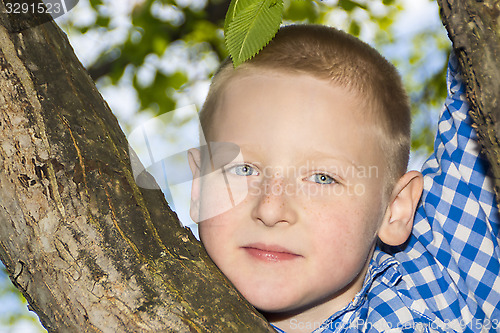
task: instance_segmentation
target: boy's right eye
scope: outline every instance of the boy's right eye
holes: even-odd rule
[[[255,176],[259,174],[257,170],[253,167],[247,164],[241,164],[243,165],[238,165],[232,166],[227,169],[227,173],[228,172],[235,174],[239,176]]]

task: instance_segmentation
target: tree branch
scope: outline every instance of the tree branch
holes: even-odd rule
[[[499,202],[500,186],[500,147],[499,143],[500,117],[500,43],[499,28],[500,2],[492,0],[479,1],[469,0],[437,0],[441,10],[442,20],[452,41],[467,88],[467,96],[472,108],[471,115],[474,121],[480,143],[483,147],[483,152],[491,165],[497,202]]]

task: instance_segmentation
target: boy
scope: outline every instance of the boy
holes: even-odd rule
[[[425,178],[417,171],[406,172],[410,141],[410,108],[400,78],[393,66],[368,45],[336,29],[316,26],[289,26],[281,29],[273,41],[256,57],[235,69],[226,61],[215,76],[200,117],[205,137],[212,143],[208,152],[190,150],[189,161],[194,175],[191,212],[192,219],[200,223],[200,237],[211,258],[247,300],[263,313],[279,332],[322,332],[345,331],[402,332],[495,331],[500,325],[498,222],[494,200],[489,182],[485,177],[485,162],[479,158],[477,143],[467,140],[474,137],[458,81],[452,82],[453,96],[441,121],[434,155],[424,170]],[[238,158],[226,148],[234,145],[240,148]]]

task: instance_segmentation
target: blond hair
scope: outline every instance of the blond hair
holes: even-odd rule
[[[350,35],[334,28],[316,25],[293,25],[280,28],[274,39],[256,56],[234,69],[230,58],[223,62],[213,77],[209,92],[200,114],[200,120],[206,138],[210,137],[211,125],[219,98],[225,89],[229,87],[229,82],[236,74],[250,72],[256,68],[291,73],[307,74],[317,78],[327,80],[352,92],[364,100],[367,114],[378,129],[381,149],[385,152],[388,177],[390,188],[406,171],[409,157],[410,143],[411,115],[409,101],[399,74],[394,66],[369,45]]]

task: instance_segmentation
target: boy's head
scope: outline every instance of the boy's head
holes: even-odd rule
[[[201,240],[212,259],[241,293],[279,327],[286,328],[291,319],[321,321],[350,302],[360,289],[378,238],[390,245],[398,245],[404,242],[410,233],[414,211],[422,189],[421,174],[414,172],[405,173],[408,155],[410,118],[406,97],[398,75],[392,66],[367,45],[337,30],[313,26],[284,27],[276,37],[256,58],[235,69],[227,62],[214,78],[210,93],[201,115],[202,124],[207,141],[216,142],[208,155],[192,149],[189,158],[194,177],[193,181],[191,215],[195,221],[202,221],[199,226]],[[227,151],[225,143],[240,148],[239,155]],[[209,156],[216,167],[204,161],[202,155]]]
[[[378,142],[382,148],[387,161],[388,189],[405,173],[409,157],[411,117],[409,101],[400,77],[395,67],[370,46],[358,39],[342,31],[328,27],[316,25],[293,25],[281,28],[274,39],[258,55],[234,69],[230,58],[226,59],[214,76],[210,90],[200,115],[201,122],[205,137],[209,140],[212,133],[211,126],[216,118],[216,110],[221,96],[230,85],[233,78],[251,73],[257,69],[293,73],[307,74],[333,83],[357,95],[363,102],[358,111],[364,115],[379,132],[380,136]]]

